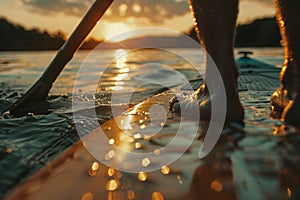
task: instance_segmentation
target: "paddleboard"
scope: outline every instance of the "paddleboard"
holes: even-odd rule
[[[84,200],[97,199],[151,199],[155,200],[168,199],[273,199],[295,197],[298,193],[300,173],[291,166],[297,166],[297,161],[284,154],[289,151],[293,151],[293,155],[298,154],[290,148],[292,144],[288,143],[282,144],[280,139],[287,131],[282,129],[279,121],[268,119],[269,94],[279,86],[279,70],[275,67],[251,58],[242,57],[236,61],[240,69],[239,86],[241,100],[245,108],[246,115],[245,120],[247,126],[243,129],[236,127],[225,127],[219,142],[212,152],[206,158],[199,160],[198,153],[202,141],[193,138],[189,122],[182,123],[180,118],[168,112],[169,100],[174,96],[174,92],[182,92],[188,88],[180,85],[173,90],[165,91],[146,100],[99,127],[104,133],[108,139],[106,144],[102,143],[104,160],[109,161],[114,160],[124,167],[136,166],[139,170],[135,173],[124,172],[98,161],[85,147],[91,141],[99,139],[97,129],[68,149],[45,167],[10,191],[6,196],[5,200],[24,199],[80,199]],[[132,160],[122,163],[114,151],[109,148],[115,145],[124,148],[131,152],[139,153],[152,152],[155,156],[150,158],[145,156],[142,160]],[[165,155],[171,157],[180,152],[185,152],[180,158],[167,165],[161,165],[163,159],[161,149],[173,140],[180,127],[184,127],[182,135],[175,148],[171,148]],[[151,110],[155,106],[159,106],[160,109],[165,110],[165,114],[155,116]],[[194,135],[197,139],[205,128],[206,123],[200,123],[200,130]],[[200,79],[191,82],[195,90],[204,81]],[[184,142],[187,138],[193,140],[191,145],[185,150]],[[147,172],[147,167],[157,167],[157,171]],[[288,160],[292,165],[288,166],[284,163]],[[289,178],[296,181],[289,182]]]

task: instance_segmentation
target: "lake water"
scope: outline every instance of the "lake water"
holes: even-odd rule
[[[49,98],[50,106],[47,110],[51,113],[36,115],[31,114],[18,118],[13,118],[3,115],[0,119],[0,197],[16,184],[45,165],[68,147],[78,140],[78,136],[75,130],[72,116],[72,100],[83,102],[73,109],[78,110],[87,109],[84,102],[94,101],[101,112],[97,115],[99,122],[103,123],[111,118],[112,114],[109,108],[111,105],[121,112],[128,107],[128,102],[125,97],[134,93],[130,98],[130,105],[138,103],[154,94],[166,89],[159,85],[151,83],[144,85],[140,82],[147,80],[153,76],[162,81],[169,87],[183,82],[176,79],[177,75],[172,71],[176,71],[188,79],[193,79],[198,77],[193,66],[185,60],[191,60],[196,63],[202,61],[197,49],[176,49],[185,59],[175,54],[173,50],[167,51],[147,50],[131,52],[127,50],[107,50],[97,51],[94,55],[89,57],[89,51],[79,51],[67,66],[54,85]],[[37,79],[54,56],[55,51],[41,51],[39,52],[0,52],[0,109],[19,98]],[[247,48],[255,53],[253,57],[274,65],[280,68],[283,61],[283,48]],[[258,105],[254,102],[247,105],[258,109],[255,110],[263,113],[256,119],[248,119],[250,125],[247,129],[265,130],[265,126],[254,128],[263,117],[267,119],[268,113],[267,104],[265,100],[263,105]],[[88,68],[81,69],[81,73],[77,75],[78,70],[83,63],[88,64]],[[97,85],[92,85],[91,80],[98,80]],[[113,102],[111,97],[117,94],[117,100]],[[167,67],[163,69],[155,64],[162,64]],[[73,84],[77,76],[77,80],[75,89]],[[82,119],[88,124],[89,119]],[[236,49],[236,53],[242,49]],[[71,96],[74,90],[75,95]],[[148,63],[152,63],[150,68]]]

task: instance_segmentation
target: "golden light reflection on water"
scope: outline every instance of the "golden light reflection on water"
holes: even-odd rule
[[[146,128],[148,126],[146,124],[142,124],[140,127],[141,130],[142,128],[142,130]]]
[[[138,180],[142,181],[143,182],[147,180],[148,176],[146,172],[139,172],[138,175]]]
[[[113,139],[109,139],[109,144],[111,145],[115,143],[115,140]]]
[[[127,192],[127,198],[130,200],[131,200],[135,198],[135,194],[134,191],[130,190]]]
[[[153,192],[152,195],[152,200],[164,200],[164,199],[163,195],[159,192]]]
[[[148,158],[143,158],[141,163],[143,167],[148,167],[151,163],[150,159]]]
[[[144,140],[149,141],[150,141],[151,137],[150,135],[144,135]]]
[[[167,166],[162,166],[161,169],[161,173],[165,175],[168,175],[170,172],[170,168]]]
[[[120,171],[116,171],[115,173],[115,177],[118,179],[121,179],[122,177],[122,173]]]
[[[109,91],[117,91],[124,90],[124,88],[125,82],[122,80],[128,79],[130,70],[127,66],[126,68],[128,55],[127,52],[123,49],[119,49],[114,52],[114,54],[115,66],[109,70],[108,70],[104,73],[106,74],[104,79],[100,81],[98,87],[100,87],[102,92],[102,90]]]
[[[127,139],[127,142],[132,143],[135,141],[134,137],[133,136],[129,136],[125,139]]]
[[[109,88],[114,91],[118,91],[123,90],[124,87],[122,86],[114,86]]]
[[[114,191],[118,188],[119,184],[119,181],[117,180],[113,180],[115,179],[108,181],[106,184],[105,189],[108,191]]]
[[[123,69],[119,69],[119,73],[125,73],[129,72],[129,68],[121,68]]]
[[[116,60],[116,67],[119,68],[124,68],[126,66],[127,56],[127,52],[123,49],[119,49],[115,51],[114,56]]]
[[[155,149],[154,152],[154,154],[158,156],[159,154],[160,156],[160,152],[161,153],[159,149]]]
[[[91,168],[90,166],[89,172],[88,172],[90,176],[96,176],[97,172],[97,171],[99,168],[99,163],[97,162],[93,162]]]
[[[98,162],[94,162],[92,165],[92,170],[97,171],[99,168],[99,163]]]
[[[121,120],[120,125],[122,127],[119,127],[123,130],[132,130],[131,121],[132,123],[133,119],[132,115],[129,115],[125,117],[123,118],[125,119]]]
[[[143,136],[139,133],[135,134],[132,136],[136,139],[141,139],[142,137]]]
[[[135,148],[138,149],[140,149],[142,146],[141,142],[136,142],[135,144]]]
[[[115,77],[114,78],[115,81],[120,81],[126,79],[128,76],[128,74],[119,74]]]
[[[105,160],[111,160],[115,155],[115,154],[114,150],[109,151],[106,155],[105,153]]]
[[[177,175],[177,179],[179,183],[179,184],[183,184],[183,181],[180,175]]]
[[[84,194],[83,194],[81,198],[81,200],[93,200],[94,198],[93,194],[89,192]]]
[[[115,174],[115,170],[113,168],[109,168],[107,173],[109,177],[110,175],[110,177],[113,176]]]
[[[126,135],[125,134],[121,134],[119,138],[120,140],[120,141],[124,142],[126,138]]]

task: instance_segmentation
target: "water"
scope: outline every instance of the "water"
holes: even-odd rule
[[[170,67],[188,79],[198,78],[194,68],[182,58],[166,51],[148,50],[131,52],[122,50],[103,50],[90,57],[88,51],[80,51],[66,67],[51,91],[47,110],[51,113],[37,115],[31,114],[18,118],[10,118],[10,116],[3,116],[0,120],[0,194],[3,194],[19,182],[45,165],[68,147],[77,141],[78,137],[74,127],[74,122],[72,116],[72,101],[81,103],[74,108],[76,112],[85,109],[92,109],[90,102],[96,103],[97,119],[101,125],[112,117],[110,106],[116,107],[118,114],[128,108],[128,102],[125,97],[130,96],[129,104],[133,105],[165,89],[162,85],[152,84],[140,84],[154,77],[169,87],[182,82],[177,74],[153,65],[149,66],[144,64],[157,63]],[[38,78],[55,54],[52,50],[43,52],[0,52],[0,109],[19,98],[26,89]],[[255,101],[251,101],[244,94],[241,98],[248,110],[246,114],[247,121],[246,131],[254,133],[265,132],[269,136],[273,129],[260,125],[262,120],[266,124],[274,124],[274,121],[270,120],[268,110],[270,91],[266,95]],[[254,52],[253,57],[281,68],[283,58],[283,50],[279,48],[259,48],[249,49]],[[176,49],[182,55],[196,63],[200,63],[201,59],[197,50],[193,49]],[[76,84],[74,89],[74,82],[76,74],[82,63],[88,63],[89,67],[84,69],[78,76]],[[92,120],[82,119],[87,125]],[[93,80],[97,80],[97,84],[93,86]],[[108,62],[110,67],[105,67]],[[113,102],[112,97],[117,97]]]

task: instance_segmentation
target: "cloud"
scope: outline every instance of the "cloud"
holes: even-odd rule
[[[112,7],[111,12],[107,18],[109,20],[114,21],[118,21],[123,18],[123,19],[135,17],[136,18],[143,18],[147,19],[151,22],[158,23],[164,22],[164,21],[177,16],[182,16],[189,12],[188,1],[162,0],[146,0],[142,1],[138,0],[120,0],[113,3]]]
[[[108,21],[114,22],[139,23],[143,24],[152,23],[160,24],[174,17],[179,17],[189,13],[188,0],[115,0],[112,5],[106,13],[104,19]],[[47,15],[55,15],[58,13],[63,13],[70,16],[77,16],[82,17],[94,1],[95,0],[19,0],[32,12],[36,12],[40,14]],[[242,2],[254,2],[258,3],[263,6],[273,6],[273,0],[239,0]]]
[[[144,19],[150,22],[155,23],[161,23],[173,17],[182,16],[189,12],[188,1],[186,0],[121,0],[116,0],[111,7],[105,16],[106,20],[115,22],[120,21],[129,21],[138,18],[139,20]],[[56,14],[60,12],[67,15],[82,16],[91,5],[94,0],[19,0],[32,11],[34,11],[46,15]]]
[[[27,6],[31,11],[40,13],[41,14],[46,15],[57,14],[58,12],[62,12],[68,15],[81,16],[82,16],[87,9],[91,4],[94,1],[92,0],[45,0],[20,0],[23,4]]]

